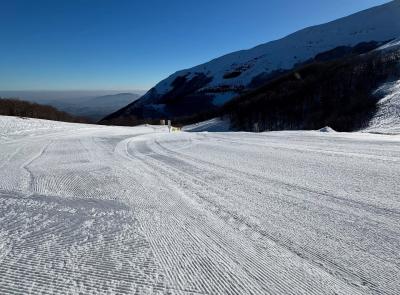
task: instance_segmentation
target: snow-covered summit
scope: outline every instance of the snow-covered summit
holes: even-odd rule
[[[396,0],[384,5],[379,6],[321,25],[310,27],[299,31],[281,39],[263,44],[250,49],[231,53],[187,70],[179,71],[157,84],[155,88],[158,94],[163,94],[171,89],[171,83],[179,76],[187,75],[189,79],[197,73],[203,73],[212,79],[208,86],[231,85],[247,85],[256,75],[281,69],[291,69],[295,64],[300,63],[315,56],[319,53],[327,51],[339,46],[354,46],[362,42],[376,41],[381,42],[390,40],[400,36],[400,1]],[[228,79],[223,78],[228,72],[243,70],[239,76]]]

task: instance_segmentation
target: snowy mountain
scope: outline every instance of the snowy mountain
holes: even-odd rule
[[[350,54],[361,54],[374,49],[400,36],[400,0],[396,0],[386,4],[369,9],[328,23],[304,29],[278,40],[266,43],[253,48],[232,53],[215,59],[207,63],[177,72],[159,83],[140,99],[117,112],[105,118],[105,122],[123,118],[137,119],[187,116],[200,112],[216,109],[234,97],[257,87],[297,66],[316,60],[328,60]]]

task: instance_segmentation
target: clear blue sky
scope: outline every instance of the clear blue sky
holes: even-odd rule
[[[259,44],[282,37],[299,29],[328,21],[377,5],[390,2],[386,0],[305,0],[299,1],[289,0],[116,0],[0,0],[0,90],[20,90],[119,89],[147,89],[177,70],[190,67],[235,50],[250,48]]]

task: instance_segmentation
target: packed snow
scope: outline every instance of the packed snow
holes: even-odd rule
[[[400,266],[400,136],[370,134],[309,131],[252,133],[168,132],[165,127],[148,126],[130,127],[110,127],[60,123],[0,116],[0,294],[347,294],[400,294]]]

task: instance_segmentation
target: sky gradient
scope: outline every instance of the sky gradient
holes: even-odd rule
[[[181,0],[113,0],[0,0],[0,90],[73,90],[80,89],[91,90],[100,89],[105,90],[148,89],[177,70],[191,67],[232,51],[249,48],[281,37],[308,26],[323,23],[370,7],[388,2],[387,0],[338,0],[332,1],[310,0],[297,1],[291,0],[205,0],[201,1]]]

